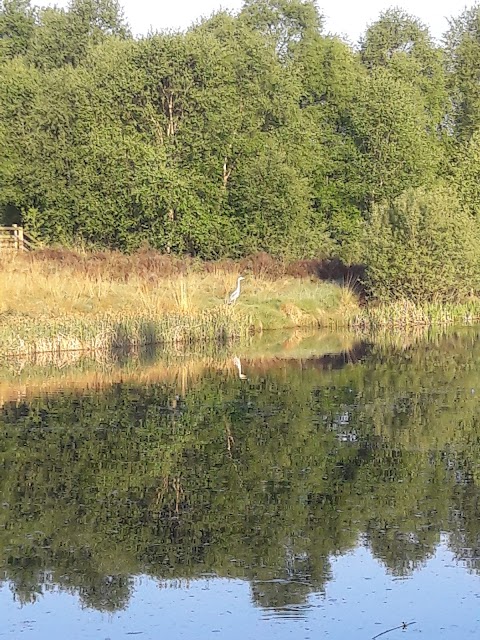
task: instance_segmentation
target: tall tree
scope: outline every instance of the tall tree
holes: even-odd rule
[[[305,41],[296,58],[295,66],[302,83],[300,104],[305,130],[312,148],[310,180],[312,187],[314,208],[319,220],[325,220],[337,243],[336,252],[347,262],[360,261],[361,237],[361,220],[364,197],[363,177],[359,170],[361,155],[351,131],[350,121],[352,109],[360,97],[366,74],[358,57],[347,44],[336,38],[318,35]]]
[[[466,210],[480,222],[480,129],[476,129],[472,134],[469,140],[460,145],[457,151],[457,160],[453,169],[453,178],[461,201]]]
[[[431,183],[435,177],[441,160],[441,151],[439,143],[430,135],[429,118],[422,95],[418,89],[392,75],[389,70],[380,68],[376,70],[366,78],[361,94],[352,109],[349,123],[351,134],[360,153],[358,170],[365,188],[363,194],[365,209],[372,202],[393,198],[409,187]]]
[[[323,19],[317,8],[315,0],[245,0],[240,18],[245,20],[250,26],[259,32],[273,43],[280,58],[285,59],[291,57],[299,44],[305,39],[321,31],[323,26]]]
[[[400,9],[389,9],[381,14],[378,20],[368,28],[360,43],[360,53],[363,64],[370,70],[385,68],[389,70],[393,76],[404,82],[407,82],[420,90],[431,118],[429,126],[432,133],[438,133],[444,123],[448,104],[448,97],[446,77],[443,61],[443,52],[434,42],[427,27],[416,18]]]
[[[456,137],[461,141],[467,141],[480,126],[480,84],[478,78],[478,70],[480,66],[480,4],[476,3],[470,9],[466,9],[460,16],[450,21],[450,27],[445,36],[445,47],[451,94],[454,107],[454,119],[453,126]]]
[[[36,16],[36,12],[31,5],[30,0],[0,0],[0,60],[6,59],[25,54],[29,48],[31,39],[35,28]]]
[[[8,208],[14,208],[19,211],[27,206],[35,206],[40,193],[40,184],[33,168],[31,152],[34,141],[31,135],[32,129],[36,126],[34,112],[34,106],[42,79],[37,70],[26,64],[22,57],[6,61],[0,68],[1,79],[0,86],[0,175],[0,208],[4,211]]]
[[[72,0],[66,9],[61,9],[57,7],[42,9],[39,14],[39,23],[35,31],[29,52],[29,59],[37,66],[44,69],[58,68],[68,64],[76,66],[85,60],[89,47],[99,44],[111,36],[123,39],[129,37],[130,31],[124,19],[123,12],[117,0]]]

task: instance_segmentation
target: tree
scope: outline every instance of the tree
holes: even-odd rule
[[[30,0],[0,0],[0,60],[12,58],[19,55],[23,55],[28,51],[36,22],[36,10],[31,7]]]
[[[28,225],[31,231],[49,242],[92,242],[129,251],[146,242],[159,250],[210,258],[242,256],[251,251],[268,251],[282,257],[333,256],[350,263],[363,261],[365,224],[372,203],[391,203],[407,189],[432,186],[440,176],[454,175],[461,201],[472,213],[477,211],[476,141],[468,142],[476,130],[476,97],[477,13],[472,9],[452,24],[448,43],[451,98],[447,96],[442,54],[420,21],[399,10],[386,11],[367,31],[358,52],[342,40],[322,34],[323,20],[313,0],[246,0],[238,16],[220,12],[181,33],[157,33],[141,39],[132,38],[116,0],[72,0],[66,9],[51,7],[34,12],[25,0],[5,0],[0,9],[0,207]]]
[[[365,198],[363,177],[359,172],[361,153],[356,144],[350,124],[354,106],[360,98],[366,74],[358,58],[348,45],[337,38],[317,36],[305,41],[295,60],[295,68],[302,82],[300,103],[304,130],[307,134],[310,148],[310,160],[304,159],[302,164],[310,169],[309,178],[312,187],[313,205],[319,223],[325,222],[336,242],[335,253],[348,263],[361,261],[362,229],[360,224]]]
[[[0,208],[4,211],[8,208],[16,208],[19,212],[23,207],[34,206],[39,196],[39,182],[32,167],[30,153],[32,149],[32,140],[30,133],[34,119],[33,114],[34,106],[41,82],[41,78],[36,70],[26,64],[20,56],[4,63],[0,68],[2,80],[0,84],[0,158]]]
[[[445,35],[445,50],[450,89],[454,109],[453,118],[453,131],[457,139],[461,141],[467,141],[480,126],[480,85],[478,81],[478,69],[480,65],[480,6],[478,3],[467,9],[458,17],[451,20],[449,29]]]
[[[110,37],[124,39],[130,37],[130,31],[124,19],[122,10],[116,0],[71,0],[66,10],[55,7],[42,9],[39,14],[38,22],[28,55],[30,61],[36,66],[43,69],[53,69],[68,65],[76,66],[85,60],[89,47],[100,44]]]
[[[360,42],[360,54],[363,64],[371,71],[381,68],[389,69],[393,76],[416,87],[420,90],[431,119],[429,126],[431,133],[439,133],[444,123],[445,115],[448,108],[448,97],[442,50],[436,46],[427,27],[416,18],[400,9],[389,9],[381,14],[378,20],[369,26]]]
[[[350,130],[359,153],[357,170],[364,186],[363,203],[364,208],[368,208],[369,203],[395,198],[408,188],[428,184],[435,178],[442,160],[441,146],[438,140],[430,135],[429,118],[422,95],[418,89],[392,75],[389,70],[380,68],[371,73],[365,81],[357,103],[353,105],[349,121]]]
[[[302,41],[321,31],[323,26],[323,19],[318,10],[314,0],[245,0],[240,16],[249,26],[258,31],[274,45],[279,57],[283,60],[291,58]]]
[[[476,129],[472,134],[469,140],[463,144],[458,148],[457,161],[453,169],[453,179],[458,190],[460,200],[468,212],[476,218],[477,222],[480,221],[480,129]]]

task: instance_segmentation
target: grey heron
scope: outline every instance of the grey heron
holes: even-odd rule
[[[237,281],[237,286],[236,288],[230,295],[227,302],[228,304],[232,304],[235,303],[238,298],[240,294],[240,282],[245,279],[244,277],[240,276]]]

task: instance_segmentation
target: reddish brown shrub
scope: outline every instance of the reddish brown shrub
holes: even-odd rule
[[[128,255],[115,251],[101,251],[85,253],[69,249],[57,248],[44,248],[28,254],[27,260],[45,263],[49,268],[68,267],[71,271],[93,278],[110,279],[116,281],[127,282],[133,277],[142,279],[148,282],[154,282],[160,279],[182,275],[195,271],[209,273],[220,271],[228,273],[242,273],[273,280],[288,276],[298,278],[318,278],[324,280],[344,281],[353,284],[362,277],[363,271],[361,266],[347,267],[338,260],[296,260],[289,263],[263,252],[248,256],[237,261],[226,259],[209,262],[204,262],[188,257],[180,257],[161,253],[149,248],[141,249],[134,254]]]

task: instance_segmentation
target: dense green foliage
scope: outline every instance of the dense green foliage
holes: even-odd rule
[[[389,204],[374,204],[370,220],[371,238],[366,251],[366,259],[369,266],[367,284],[375,295],[383,300],[403,298],[419,301],[429,299],[450,300],[454,301],[468,298],[472,292],[480,290],[480,263],[479,259],[480,229],[473,217],[461,207],[456,197],[446,187],[438,187],[428,190],[421,188],[406,192]]]
[[[365,250],[376,237],[375,210],[410,205],[412,190],[420,188],[432,207],[416,206],[404,216],[415,217],[428,210],[425,228],[436,215],[446,233],[457,226],[448,251],[447,278],[439,287],[412,290],[415,296],[450,297],[452,276],[460,279],[460,290],[478,291],[478,277],[471,279],[471,262],[480,262],[480,250],[463,237],[471,227],[468,217],[479,223],[478,139],[480,128],[480,87],[477,76],[480,57],[480,5],[475,5],[453,21],[441,47],[435,43],[425,25],[399,9],[386,11],[367,30],[357,48],[323,31],[323,21],[314,0],[246,0],[239,14],[218,13],[180,33],[160,32],[134,39],[115,0],[72,0],[67,8],[33,9],[28,0],[0,0],[0,208],[4,221],[21,221],[33,235],[47,242],[82,243],[131,251],[146,243],[159,250],[208,258],[243,256],[260,250],[282,257],[337,257],[348,263],[365,263],[368,271],[371,252]],[[427,262],[436,265],[434,281],[443,278],[435,251],[417,268],[402,249],[394,261],[398,277],[423,279]],[[378,280],[378,260],[369,276],[371,294],[382,296],[386,287]],[[451,193],[434,214],[438,189]],[[393,251],[404,231],[392,228]],[[458,266],[463,260],[468,264],[463,273]]]
[[[406,575],[422,565],[434,552],[442,534],[448,534],[450,547],[467,568],[478,573],[480,449],[477,389],[480,357],[477,329],[404,350],[367,345],[357,351],[360,361],[352,365],[341,355],[327,367],[320,358],[286,362],[275,360],[272,368],[243,362],[248,381],[213,371],[187,384],[114,385],[104,391],[68,392],[4,404],[0,412],[0,483],[2,499],[0,514],[0,571],[20,601],[32,601],[42,589],[54,586],[79,594],[85,605],[109,611],[126,605],[134,575],[145,573],[160,579],[188,579],[211,573],[250,580],[258,605],[278,608],[304,602],[310,592],[322,592],[331,576],[330,558],[353,549],[360,538],[394,575]]]

